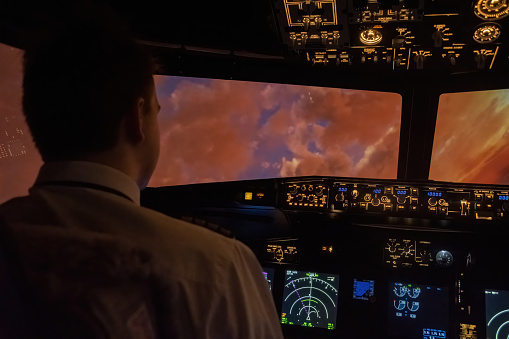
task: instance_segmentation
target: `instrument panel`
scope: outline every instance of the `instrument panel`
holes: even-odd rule
[[[299,182],[285,182],[283,186],[285,201],[283,208],[298,210],[322,210],[332,212],[369,213],[389,216],[439,218],[446,219],[458,218],[465,220],[501,220],[505,218],[509,209],[509,189],[492,187],[466,187],[462,185],[446,185],[438,183],[434,185],[408,184],[390,184],[373,181],[368,183],[343,180],[339,181],[325,179],[321,181],[312,180]],[[318,200],[316,192],[310,192],[311,188],[319,189],[321,195]],[[305,188],[302,192],[296,187]]]
[[[252,249],[263,268],[263,274],[272,293],[285,338],[294,339],[300,338],[485,339],[508,333],[509,283],[504,268],[509,260],[508,229],[509,186],[474,185],[427,181],[410,181],[328,177],[298,177],[191,185],[149,189],[142,194],[142,204],[172,216],[191,215],[197,220],[227,228]]]
[[[276,4],[276,16],[279,24],[282,40],[294,54],[309,63],[322,66],[371,70],[402,71],[430,69],[442,69],[450,72],[465,71],[476,71],[501,67],[507,63],[507,50],[502,47],[502,36],[508,25],[509,9],[508,0],[476,0],[464,1],[456,0],[444,1],[422,0],[318,0],[314,1],[278,0]]]

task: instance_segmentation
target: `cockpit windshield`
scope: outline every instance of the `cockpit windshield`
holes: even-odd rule
[[[280,177],[317,175],[328,176],[352,176],[378,178],[396,178],[399,145],[401,114],[401,95],[394,93],[319,87],[169,76],[156,76],[156,90],[162,107],[159,120],[161,133],[161,153],[159,163],[149,186],[156,186]]]
[[[484,91],[455,93],[448,93],[440,96],[430,173],[429,178],[435,180],[471,183],[502,184],[509,184],[509,89]]]

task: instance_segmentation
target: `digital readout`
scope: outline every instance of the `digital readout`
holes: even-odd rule
[[[396,193],[398,195],[406,195],[408,194],[408,190],[397,190]]]
[[[428,196],[433,197],[442,197],[442,192],[439,192],[431,191],[427,193]]]
[[[347,191],[347,187],[338,187],[338,191],[341,192],[346,192]]]
[[[373,192],[375,194],[381,194],[382,193],[382,189],[374,189]]]
[[[499,200],[504,201],[509,201],[509,195],[499,195],[498,198]]]

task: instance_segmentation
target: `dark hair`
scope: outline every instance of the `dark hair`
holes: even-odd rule
[[[69,160],[78,156],[108,149],[114,146],[123,115],[134,107],[137,97],[148,98],[155,69],[155,62],[145,49],[135,42],[119,20],[107,11],[96,11],[89,15],[69,16],[67,22],[54,28],[36,43],[27,47],[24,56],[23,99],[23,110],[34,139],[44,161],[53,160]]]

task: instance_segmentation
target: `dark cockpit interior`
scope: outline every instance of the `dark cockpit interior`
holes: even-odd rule
[[[286,338],[327,338],[490,339],[509,338],[509,276],[505,270],[509,261],[509,39],[509,0],[289,0],[166,2],[152,0],[140,2],[104,1],[126,20],[140,43],[148,47],[162,64],[162,72],[154,77],[161,107],[161,157],[150,187],[142,191],[142,205],[169,215],[233,235],[254,250],[271,290]],[[4,1],[0,3],[0,43],[19,49],[52,14],[65,12],[67,2]],[[16,142],[19,132],[7,118],[10,130],[0,137],[0,162],[28,154]]]

